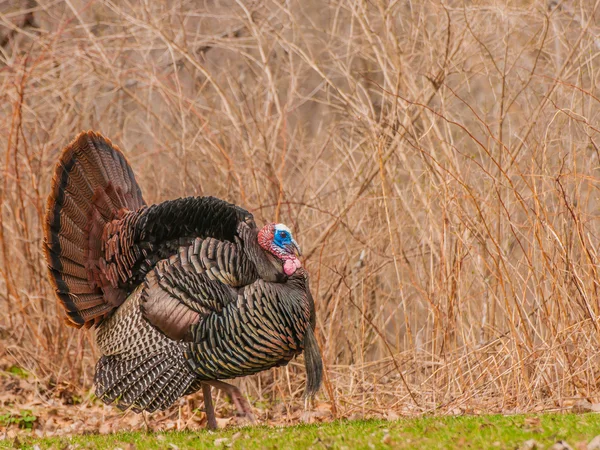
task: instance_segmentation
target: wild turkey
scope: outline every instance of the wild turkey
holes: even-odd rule
[[[64,149],[56,168],[47,205],[44,248],[49,270],[49,278],[66,313],[66,323],[76,327],[95,327],[97,344],[102,354],[96,366],[95,381],[97,396],[107,403],[115,402],[118,408],[152,412],[168,408],[180,397],[203,389],[208,426],[215,429],[216,423],[210,392],[210,385],[223,390],[231,396],[239,412],[251,417],[250,407],[237,388],[219,380],[243,376],[286,364],[304,350],[307,375],[306,395],[312,396],[319,390],[322,374],[322,362],[314,334],[315,312],[307,275],[298,258],[299,249],[289,229],[281,224],[269,224],[259,230],[251,214],[244,209],[213,197],[182,198],[146,207],[132,170],[121,151],[100,134],[85,131]]]

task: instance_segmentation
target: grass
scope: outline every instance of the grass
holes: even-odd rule
[[[27,410],[22,410],[17,414],[6,413],[4,414],[0,414],[0,425],[5,427],[15,423],[19,428],[24,428],[31,429],[37,420],[37,416],[33,415],[31,411]]]
[[[126,448],[132,444],[138,449],[191,448],[203,449],[229,446],[234,449],[322,449],[358,449],[362,448],[433,449],[471,448],[476,449],[515,449],[527,440],[535,439],[544,449],[562,439],[572,446],[588,442],[600,433],[600,414],[543,414],[506,416],[499,415],[426,417],[393,421],[372,420],[362,421],[338,421],[317,425],[300,425],[288,427],[252,427],[228,429],[214,433],[209,431],[152,433],[119,433],[111,435],[95,435],[40,439],[21,438],[21,442],[16,445],[25,448],[32,448],[37,445],[42,449],[65,448],[70,444],[77,448],[112,449],[117,447]],[[10,448],[11,442],[0,442],[0,448]]]

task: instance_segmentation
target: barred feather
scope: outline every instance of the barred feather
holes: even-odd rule
[[[140,306],[142,290],[140,286],[115,313],[98,327],[96,335],[97,343],[104,356],[98,362],[95,375],[96,395],[107,403],[115,402],[120,409],[131,408],[135,411],[163,409],[167,408],[186,392],[197,378],[185,360],[186,345],[168,338],[151,326],[141,315]]]

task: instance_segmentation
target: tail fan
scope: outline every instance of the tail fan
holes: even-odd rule
[[[126,293],[115,288],[102,277],[98,266],[103,252],[103,242],[102,235],[106,224],[122,215],[125,211],[138,209],[145,204],[132,170],[122,152],[107,139],[97,133],[90,131],[79,134],[63,151],[56,167],[48,200],[44,226],[45,238],[44,250],[49,270],[49,278],[67,315],[66,320],[68,324],[79,328],[96,324],[116,307],[124,301]]]

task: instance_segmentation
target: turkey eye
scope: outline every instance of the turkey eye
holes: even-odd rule
[[[280,237],[284,238],[286,237],[286,233],[283,231],[282,231],[279,233]]]

